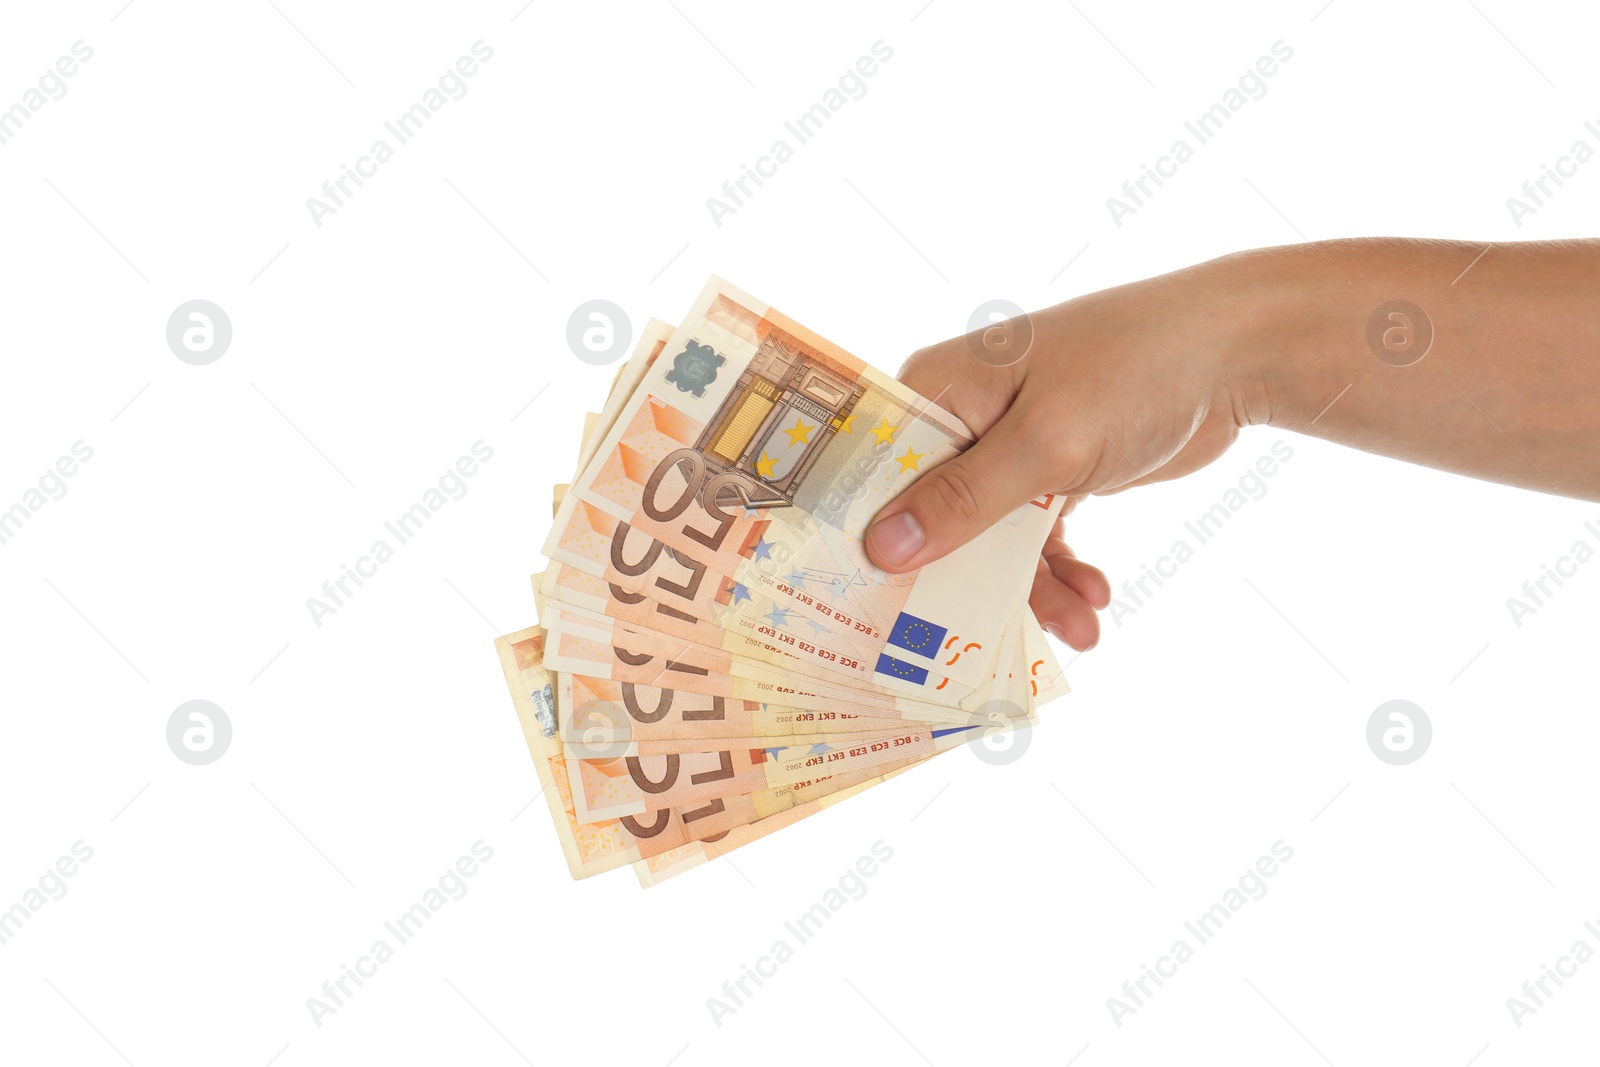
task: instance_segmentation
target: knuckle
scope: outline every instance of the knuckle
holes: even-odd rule
[[[907,386],[955,415],[976,434],[983,434],[1002,417],[1018,395],[1020,380],[1016,368],[995,368],[974,357],[963,338],[956,338],[914,351],[902,365],[897,376]]]
[[[984,513],[983,503],[984,499],[979,483],[966,463],[954,461],[944,463],[932,470],[924,480],[928,483],[928,490],[943,511],[964,524],[970,524],[982,520]]]
[[[1060,409],[1049,404],[1034,403],[1026,406],[1014,407],[1010,417],[1016,418],[1015,430],[1017,441],[1025,443],[1033,465],[1039,476],[1053,488],[1066,489],[1074,483],[1079,467],[1085,456],[1095,452],[1096,442],[1085,438],[1083,420],[1067,418]]]
[[[1066,432],[1067,426],[1059,411],[1052,409],[1048,404],[1032,403],[1014,406],[1012,414],[1018,421],[1018,432],[1027,440],[1035,443],[1049,454],[1064,452],[1069,446],[1069,436]]]
[[[902,365],[897,376],[901,381],[920,392],[924,392],[930,385],[937,391],[949,378],[949,362],[942,354],[938,345],[919,349],[911,354]]]
[[[970,376],[971,370],[967,365],[971,358],[966,356],[958,338],[917,349],[905,360],[897,377],[914,388],[930,386],[937,392],[953,382]]]
[[[930,348],[922,348],[911,353],[902,364],[897,376],[903,380],[909,374],[915,374],[928,359]]]

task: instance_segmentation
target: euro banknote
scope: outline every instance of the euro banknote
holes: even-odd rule
[[[953,414],[723,280],[712,278],[679,326],[648,319],[599,410],[584,416],[568,482],[556,483],[544,568],[531,579],[539,625],[496,640],[497,651],[559,845],[575,879],[631,863],[642,885],[652,886],[783,829],[959,747],[1038,724],[1040,708],[1068,691],[1061,665],[1027,604],[1036,556],[1065,501],[1050,494],[1029,502],[949,557],[906,574],[887,574],[870,563],[862,542],[873,515],[925,473],[970,446],[973,436]]]
[[[910,575],[887,575],[869,562],[860,541],[870,517],[924,469],[967,448],[972,439],[958,419],[727,283],[713,278],[692,312],[647,370],[567,496],[544,548],[546,555],[637,593],[661,595],[671,580],[646,587],[637,578],[670,547],[676,563],[730,576],[732,584],[714,594],[724,616],[758,617],[776,607],[876,656],[929,670],[947,646],[966,650],[947,673],[973,686],[992,670],[992,650],[1033,580],[1033,562],[1063,502],[1049,497],[1025,506],[955,553]],[[978,582],[990,595],[971,596]]]
[[[553,733],[550,703],[556,678],[542,668],[542,636],[536,627],[497,638],[496,647],[522,730],[534,760],[541,795],[549,811],[573,878],[584,878],[628,864],[661,857],[651,870],[683,869],[706,858],[703,841],[720,852],[764,836],[880,781],[882,777],[863,770],[851,775],[816,775],[778,788],[716,798],[689,808],[662,808],[589,823],[580,822],[574,803],[567,762]],[[758,834],[748,833],[748,827],[780,817]],[[737,830],[741,836],[731,843],[727,838]]]

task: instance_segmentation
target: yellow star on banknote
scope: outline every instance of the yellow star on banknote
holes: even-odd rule
[[[771,458],[763,451],[760,459],[755,464],[757,472],[761,477],[768,479],[775,477],[775,470],[776,460]]]
[[[894,433],[899,429],[890,425],[885,417],[879,427],[875,428],[871,431],[880,443],[892,441]]]
[[[796,427],[783,431],[790,436],[791,446],[798,444],[809,444],[809,433],[816,427],[804,425],[802,418],[797,417]]]
[[[908,446],[907,452],[904,456],[896,457],[901,466],[902,473],[908,470],[916,471],[918,462],[927,454],[917,454]]]
[[[853,433],[853,422],[857,414],[853,412],[843,420],[838,429],[839,432],[848,434]]]

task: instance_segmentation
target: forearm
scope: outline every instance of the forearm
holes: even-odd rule
[[[1475,477],[1563,495],[1600,500],[1600,247],[1600,240],[1490,246],[1446,241],[1360,239],[1253,251],[1215,261],[1215,292],[1235,295],[1239,336],[1233,369],[1252,419],[1374,452]],[[1380,316],[1368,334],[1375,312],[1396,300],[1407,300],[1423,313],[1399,307],[1398,317]]]

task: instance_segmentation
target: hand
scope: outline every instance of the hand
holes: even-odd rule
[[[1024,357],[1008,367],[984,362],[980,334],[955,338],[914,353],[899,374],[902,381],[959,416],[980,438],[968,451],[931,469],[876,516],[865,541],[872,560],[888,571],[905,572],[939,559],[1033,498],[1049,492],[1068,496],[1068,510],[1086,496],[1180,476],[1205,466],[1224,452],[1261,404],[1252,379],[1231,372],[1232,345],[1241,306],[1238,274],[1222,261],[1079,298],[1029,316],[1033,340]],[[1099,570],[1078,560],[1063,539],[1063,524],[1058,522],[1041,555],[1029,603],[1045,629],[1077,650],[1088,650],[1099,640],[1097,615],[1110,601],[1110,584]]]
[[[1593,461],[1600,430],[1600,317],[1592,292],[1600,269],[1600,239],[1494,245],[1370,237],[1243,252],[1160,277],[1085,296],[1029,316],[1033,339],[1021,360],[1003,368],[984,363],[978,335],[953,339],[915,353],[900,374],[906,383],[960,416],[980,437],[968,451],[930,470],[877,515],[865,541],[871,558],[887,571],[907,571],[937,560],[1033,497],[1052,492],[1079,499],[1194,472],[1224,453],[1242,426],[1266,422],[1373,452],[1510,485],[1600,501],[1600,466]],[[1105,576],[1071,556],[1058,528],[1045,546],[1030,602],[1042,624],[1075,649],[1091,648],[1099,632],[1094,610],[1110,602]],[[1426,331],[1424,348],[1399,360],[1371,334],[1385,306],[1403,296]]]

